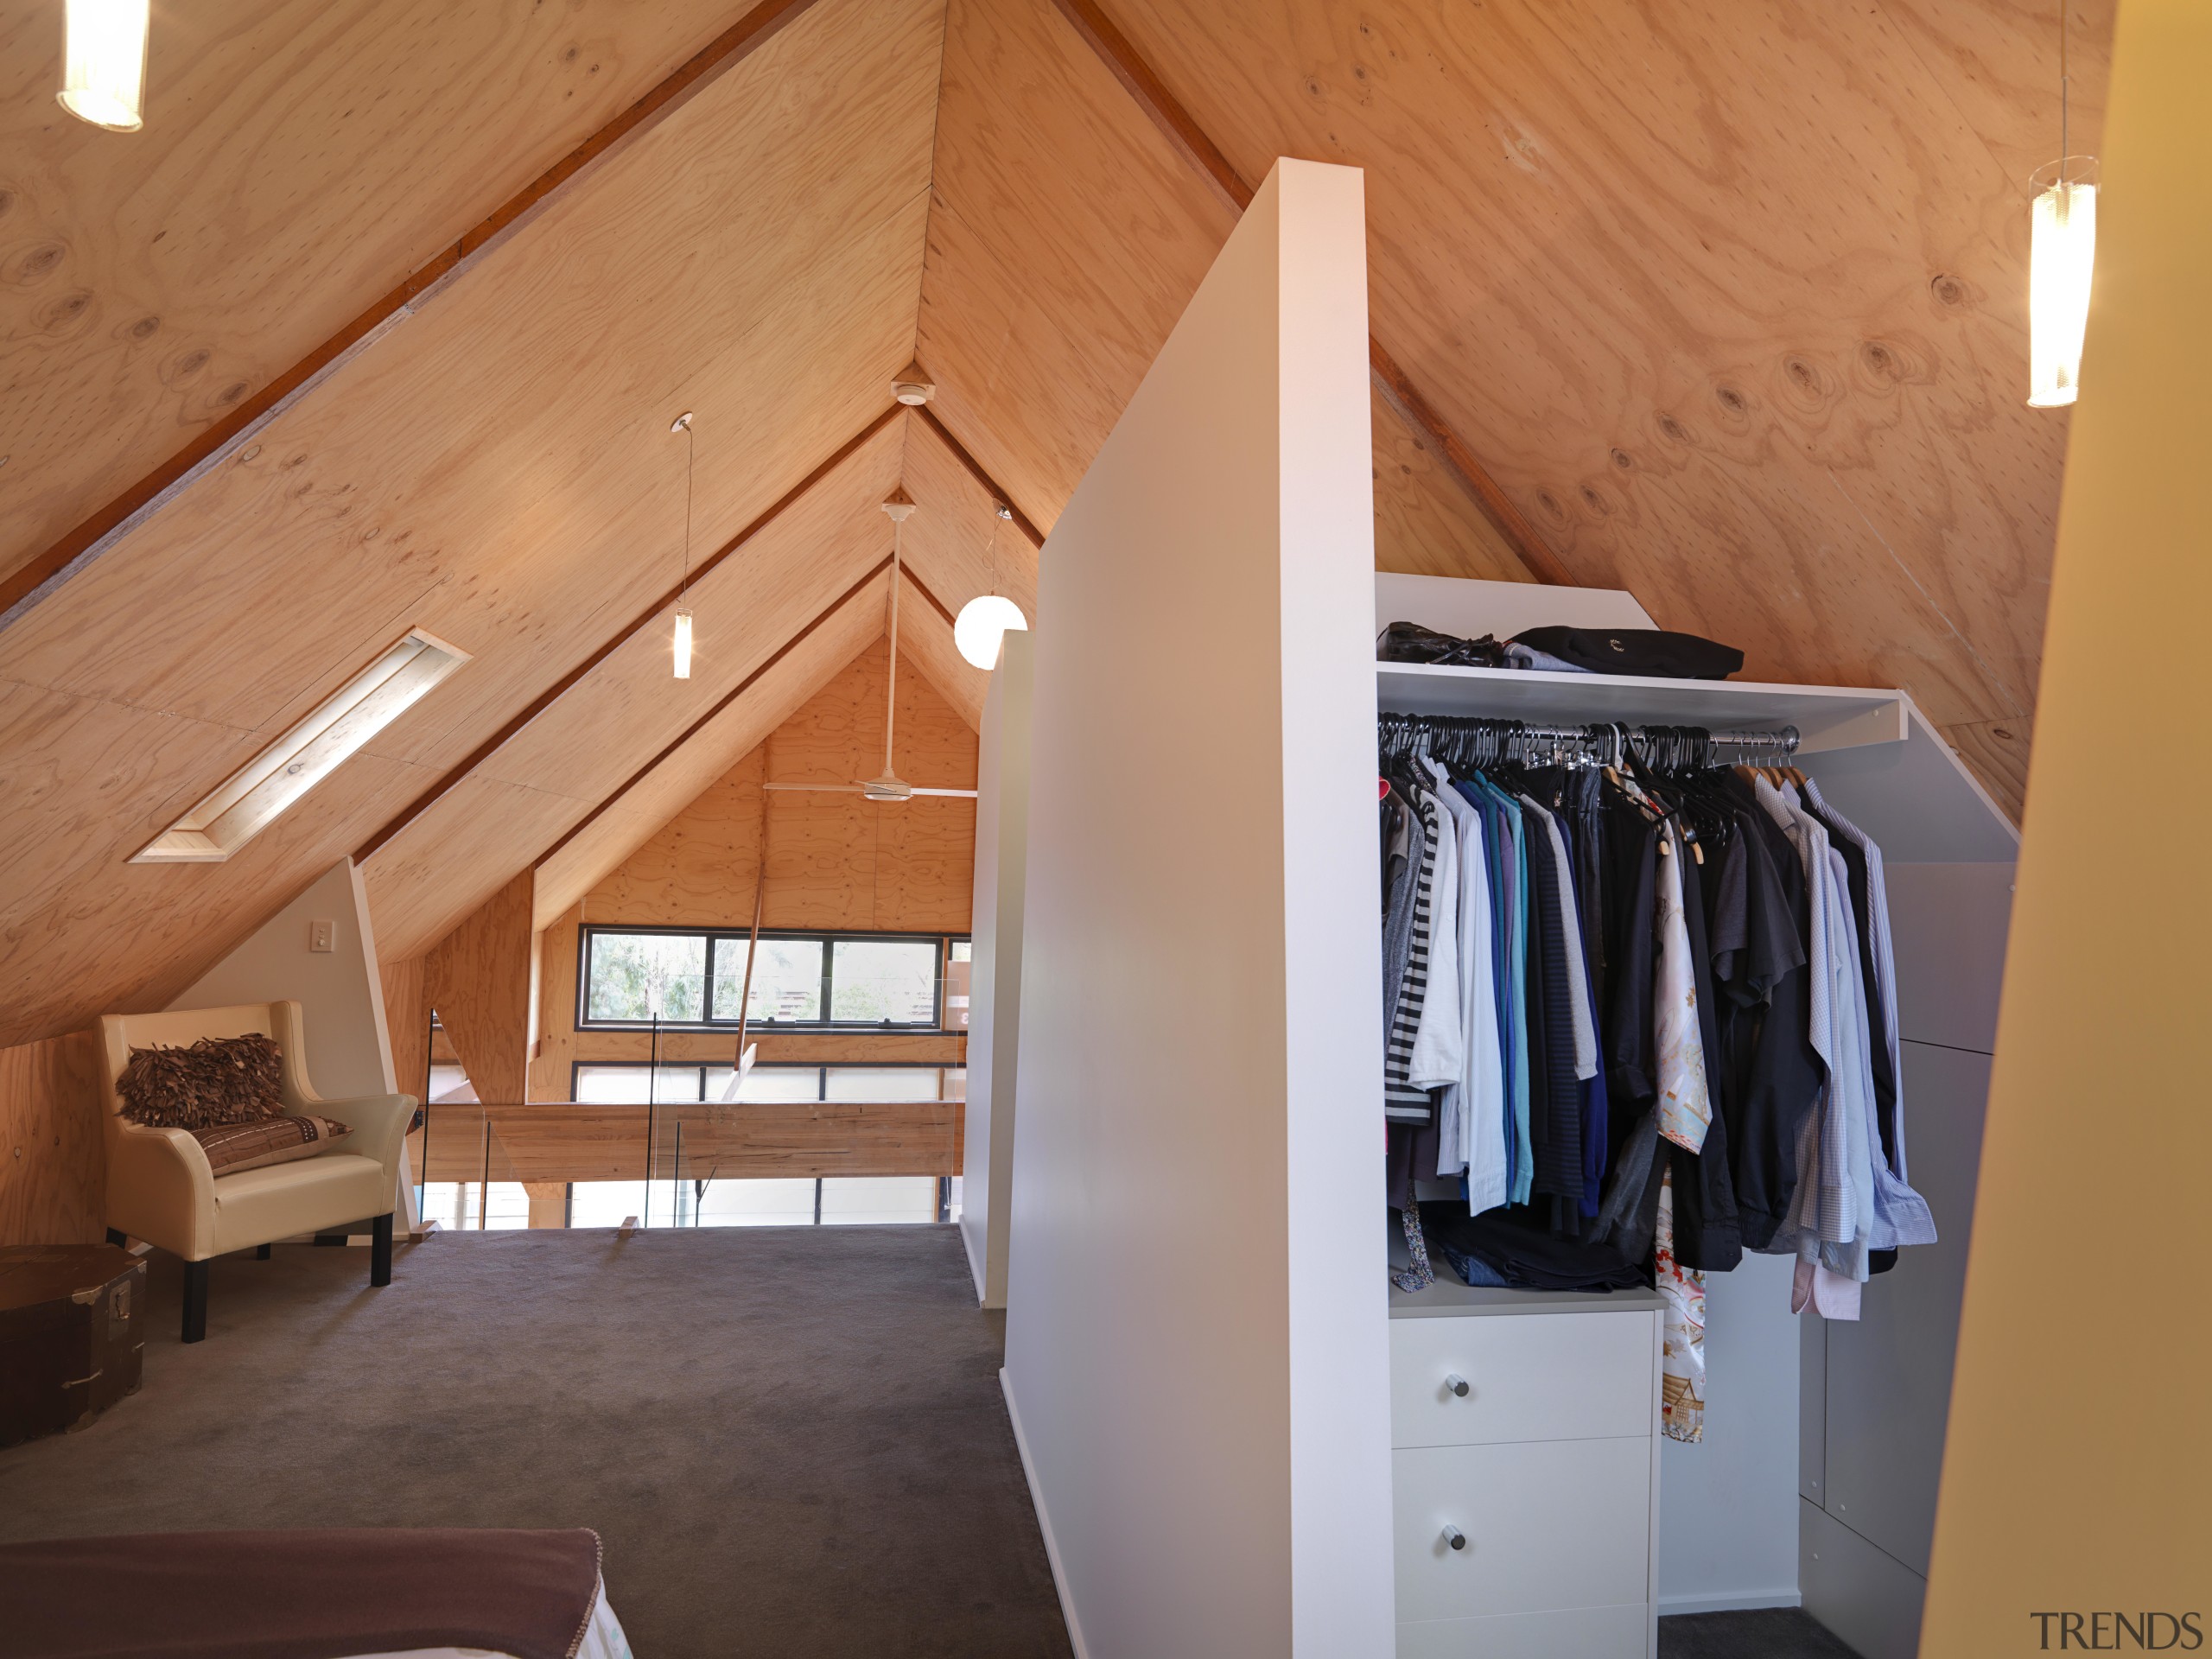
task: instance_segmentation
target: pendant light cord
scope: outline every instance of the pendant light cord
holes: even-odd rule
[[[896,675],[898,662],[898,619],[902,518],[894,518],[894,547],[891,570],[888,620],[890,641],[887,709],[885,777],[893,777],[893,754],[895,714]]]
[[[2062,95],[2062,140],[2059,171],[2061,183],[2065,184],[2068,162],[2070,153],[2070,80],[2068,50],[2069,32],[2067,14],[2069,0],[2060,0],[2060,58]]]
[[[686,512],[682,574],[679,588],[678,604],[680,608],[688,593],[689,555],[692,534],[694,465],[696,451],[695,435],[688,416],[683,428],[687,440]]]

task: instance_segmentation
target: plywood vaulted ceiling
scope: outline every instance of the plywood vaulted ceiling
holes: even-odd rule
[[[340,856],[363,857],[384,956],[418,956],[526,867],[542,923],[563,912],[884,632],[891,490],[911,493],[900,648],[971,723],[984,683],[950,648],[950,614],[993,585],[1033,608],[1037,548],[1235,221],[1238,195],[1285,154],[1367,169],[1375,340],[1377,560],[1387,569],[1629,587],[1662,621],[1742,645],[1759,677],[1905,685],[2003,799],[2017,802],[2031,722],[2065,417],[2024,409],[2024,177],[2056,149],[2056,10],[1999,0],[1747,0],[1691,12],[1628,0],[1167,4],[1166,0],[770,0],[770,4],[220,0],[158,12],[144,131],[98,133],[56,108],[60,0],[0,0],[0,1045],[71,1029],[106,1008],[162,1001]],[[411,625],[454,641],[473,660],[226,865],[131,867],[136,849]],[[696,410],[696,677],[666,677],[665,606],[681,571],[683,452],[668,422]],[[2072,9],[2076,149],[2094,149],[2111,0]],[[894,409],[888,383],[916,355],[939,387],[926,415]]]

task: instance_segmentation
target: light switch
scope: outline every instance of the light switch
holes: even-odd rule
[[[328,953],[334,950],[334,921],[317,919],[310,922],[310,952]]]

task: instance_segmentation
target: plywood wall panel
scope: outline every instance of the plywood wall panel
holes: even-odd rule
[[[1048,529],[1147,368],[1234,221],[1229,209],[1174,150],[1055,8],[1010,0],[956,0],[950,11],[930,243],[919,329],[922,358],[938,377],[945,419],[1037,523]],[[1395,411],[1377,408],[1377,555],[1382,568],[1493,579],[1526,579],[1526,570],[1457,483],[1425,455]]]
[[[558,6],[454,6],[431,0],[337,4],[217,0],[157,15],[143,133],[122,138],[69,118],[54,104],[62,31],[53,7],[21,7],[0,23],[0,153],[8,156],[2,243],[21,251],[0,293],[0,378],[12,388],[0,435],[17,476],[0,502],[0,571],[14,569],[271,380],[667,74],[729,21],[728,6],[693,0],[646,7],[589,0]]]
[[[683,808],[822,689],[882,631],[887,578],[879,578],[851,597],[704,728],[546,858],[537,869],[538,917],[541,926],[586,895]]]
[[[675,573],[683,480],[666,426],[687,405],[724,447],[702,449],[696,537],[709,547],[759,514],[884,407],[886,381],[912,350],[942,15],[930,0],[826,0],[289,409],[265,434],[0,637],[1,718],[37,728],[10,767],[54,779],[53,789],[0,797],[0,847],[28,847],[37,876],[0,894],[0,931],[34,948],[10,950],[1,1038],[51,1033],[125,1000],[179,988],[632,618]],[[453,635],[474,659],[226,867],[130,870],[123,861],[154,832],[413,620]],[[472,825],[479,846],[513,831],[518,841],[416,866],[448,886],[405,914],[391,870],[369,872],[390,956],[423,950],[572,823],[591,787],[569,765]]]
[[[423,994],[451,1041],[480,1102],[508,1103],[526,1099],[536,940],[532,932],[531,875],[526,869],[503,887],[423,958]]]
[[[882,702],[888,652],[881,641],[871,646],[750,753],[664,825],[585,899],[582,913],[591,923],[627,922],[744,926],[752,921],[764,774],[779,782],[842,783],[876,775],[882,766]],[[965,931],[970,907],[974,803],[952,798],[921,798],[902,804],[871,804],[851,793],[774,791],[768,806],[769,848],[764,920],[768,926]],[[910,662],[900,664],[898,765],[900,776],[918,785],[973,787],[976,749],[975,734]]]
[[[102,1086],[97,1033],[86,1030],[0,1050],[0,1245],[95,1243],[104,1236],[105,1159],[100,1093]]]
[[[2027,27],[2015,9],[1961,0],[1812,10],[1778,1],[1702,13],[1611,3],[1563,10],[1517,3],[1470,10],[1408,0],[1360,10],[1233,3],[1199,10],[1122,0],[1115,17],[1236,166],[1250,173],[1286,152],[1367,167],[1375,329],[1582,582],[1630,588],[1662,623],[1731,638],[1771,677],[1899,683],[1948,721],[2017,717],[2031,702],[2064,417],[2024,409],[2024,157],[2056,139],[2048,95],[2007,111],[2005,86],[2056,81],[2055,15]],[[2094,111],[2103,5],[2075,22],[2084,107]]]
[[[426,959],[418,956],[404,960],[381,963],[379,969],[388,1037],[392,1052],[397,1087],[419,1103],[427,1098],[431,1008],[426,988]]]
[[[21,1041],[79,1026],[105,1012],[162,1007],[349,849],[346,793],[317,790],[231,860],[219,865],[130,865],[126,859],[256,747],[249,735],[203,721],[160,718],[113,702],[0,683],[0,1038]],[[412,769],[364,754],[346,768],[351,790],[402,798],[418,784]]]
[[[1518,556],[1423,439],[1416,438],[1378,391],[1371,394],[1376,508],[1375,543],[1377,569],[1389,572],[1495,581],[1529,581],[1533,579]]]

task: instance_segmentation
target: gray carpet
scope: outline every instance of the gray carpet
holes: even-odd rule
[[[1659,1620],[1659,1659],[1858,1659],[1854,1651],[1802,1610],[1792,1609],[1675,1616]]]
[[[270,1262],[234,1255],[213,1263],[207,1341],[188,1349],[177,1340],[181,1274],[156,1255],[143,1389],[86,1430],[0,1452],[0,1540],[164,1530],[337,1525],[593,1526],[603,1535],[607,1593],[641,1659],[721,1659],[724,1656],[1065,1656],[1071,1651],[998,1384],[1000,1325],[979,1311],[955,1229],[915,1227],[724,1229],[643,1233],[622,1243],[606,1231],[461,1234],[399,1249],[391,1287],[368,1290],[366,1250],[280,1246]]]

